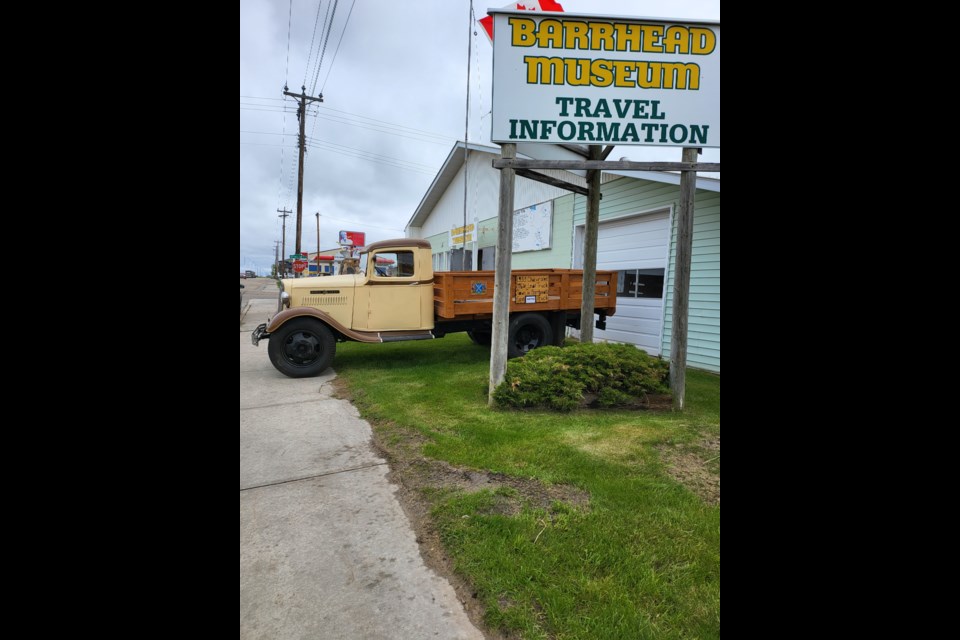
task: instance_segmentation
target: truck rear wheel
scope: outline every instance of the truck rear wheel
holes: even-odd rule
[[[549,345],[553,342],[553,334],[550,324],[543,315],[535,313],[526,313],[515,316],[510,322],[509,327],[508,350],[508,357],[513,358],[525,355],[529,350]]]
[[[319,321],[309,318],[296,318],[287,322],[270,335],[268,349],[270,360],[278,371],[291,378],[315,377],[328,368],[332,362],[336,348],[336,341],[330,329]]]

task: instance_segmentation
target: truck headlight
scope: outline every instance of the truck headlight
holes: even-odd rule
[[[280,294],[280,302],[283,307],[289,308],[290,304],[290,294],[283,290]]]

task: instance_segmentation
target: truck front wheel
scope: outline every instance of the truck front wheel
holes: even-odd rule
[[[336,348],[336,341],[330,329],[319,321],[309,318],[297,318],[287,322],[279,329],[270,335],[268,349],[270,360],[278,371],[291,378],[299,378],[316,376],[328,368],[332,362]]]
[[[535,313],[526,313],[515,316],[509,324],[508,357],[512,358],[524,356],[529,350],[552,344],[553,334],[550,324],[543,315]]]

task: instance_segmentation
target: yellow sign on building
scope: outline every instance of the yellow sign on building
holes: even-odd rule
[[[549,275],[516,275],[515,298],[516,304],[543,302],[549,301]]]
[[[455,228],[450,230],[450,241],[451,247],[471,242],[473,242],[473,232],[475,228],[475,224],[471,224]]]

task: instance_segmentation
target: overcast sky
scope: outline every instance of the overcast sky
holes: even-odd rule
[[[309,96],[323,93],[324,103],[311,105],[306,122],[307,152],[304,163],[303,250],[316,251],[318,211],[320,215],[320,244],[323,249],[335,247],[339,230],[365,231],[367,242],[403,236],[403,229],[456,141],[464,139],[467,95],[467,50],[471,42],[469,141],[490,145],[491,45],[477,24],[470,28],[470,0],[420,0],[412,3],[381,0],[319,0],[301,0],[240,0],[240,268],[268,274],[274,258],[274,243],[282,237],[277,208],[294,211],[287,220],[287,255],[294,252],[297,191],[296,102],[281,95],[285,84],[295,93],[305,84]],[[566,12],[608,15],[720,20],[720,0],[675,0],[669,2],[642,0],[560,0]],[[680,148],[619,146],[610,158],[680,161]],[[507,0],[474,0],[474,17],[483,18],[487,9],[506,6]],[[700,161],[720,162],[720,150],[705,149]]]

